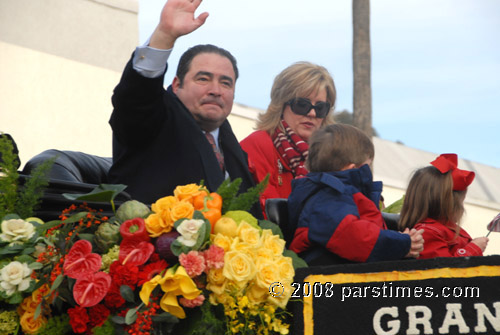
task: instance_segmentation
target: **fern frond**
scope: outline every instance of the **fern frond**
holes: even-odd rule
[[[14,152],[14,146],[11,140],[4,136],[0,136],[0,210],[0,218],[9,213],[15,213],[15,206],[17,197],[18,181],[19,175],[17,171],[18,161],[19,163],[18,157]]]

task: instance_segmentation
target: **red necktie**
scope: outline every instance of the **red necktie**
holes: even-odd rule
[[[222,154],[216,145],[215,140],[212,134],[208,132],[205,132],[207,139],[211,145],[213,149],[217,159],[220,167],[223,172],[224,170],[224,159]]]

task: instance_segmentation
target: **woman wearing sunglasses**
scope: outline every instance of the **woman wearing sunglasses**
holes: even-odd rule
[[[299,62],[293,64],[285,69],[275,78],[271,92],[271,101],[265,113],[259,115],[255,131],[239,143],[248,155],[249,168],[256,182],[261,182],[269,172],[270,176],[268,186],[261,196],[260,201],[263,212],[266,199],[271,198],[288,198],[291,191],[291,183],[293,179],[302,177],[308,173],[304,165],[308,152],[308,142],[313,132],[323,126],[333,123],[333,114],[332,110],[336,100],[336,91],[333,79],[327,70],[321,66],[307,62]]]

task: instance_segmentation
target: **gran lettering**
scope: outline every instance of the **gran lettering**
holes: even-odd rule
[[[478,334],[486,334],[488,330],[488,325],[496,332],[500,332],[500,302],[494,302],[491,309],[483,303],[475,303],[474,308],[476,312],[476,319],[473,325],[471,320],[467,323],[462,314],[462,304],[458,303],[450,303],[446,304],[446,313],[436,332],[433,328],[431,323],[432,317],[432,310],[426,306],[407,306],[405,310],[406,314],[400,312],[399,307],[383,307],[377,310],[373,317],[373,328],[376,335],[388,335],[405,334],[409,335],[428,334],[450,334],[450,330],[456,333],[457,329],[459,334],[468,334],[472,331]],[[408,317],[408,327],[405,332],[401,332],[401,317]]]

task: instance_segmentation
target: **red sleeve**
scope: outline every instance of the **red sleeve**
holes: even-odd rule
[[[269,135],[263,131],[256,131],[240,142],[242,149],[248,154],[248,165],[255,182],[258,183],[263,180],[268,173],[270,174],[269,182],[267,187],[261,195],[260,200],[263,211],[264,211],[265,200],[269,198],[281,198],[279,191],[277,160],[279,159],[276,154],[275,148]]]
[[[483,255],[481,250],[475,243],[467,243],[464,247],[456,248],[450,248],[450,242],[453,237],[436,228],[431,225],[424,225],[421,227],[414,227],[418,229],[424,228],[423,236],[424,240],[424,250],[420,254],[420,258],[453,257],[478,256]]]

